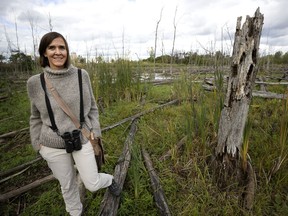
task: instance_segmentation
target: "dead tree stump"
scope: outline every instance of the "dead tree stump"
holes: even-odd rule
[[[247,16],[246,19],[241,28],[241,17],[238,17],[237,22],[233,51],[231,69],[229,77],[224,107],[222,110],[219,124],[218,137],[218,142],[215,151],[217,164],[214,166],[217,176],[219,185],[226,189],[232,185],[232,184],[237,185],[236,180],[244,182],[248,186],[247,179],[251,179],[241,168],[240,150],[242,149],[243,135],[252,96],[252,91],[255,81],[256,75],[258,70],[257,66],[259,55],[259,47],[264,17],[260,12],[259,7],[255,13],[254,17]],[[254,192],[248,192],[244,194],[254,194]],[[247,208],[251,208],[251,203],[247,206]],[[249,203],[252,200],[250,196]]]

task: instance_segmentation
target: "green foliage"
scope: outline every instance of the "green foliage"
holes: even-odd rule
[[[21,52],[12,53],[8,60],[10,61],[6,62],[5,61],[4,62],[5,58],[3,55],[0,55],[0,72],[19,72],[17,73],[27,72],[31,73],[35,67],[36,65],[35,61],[32,60],[32,57]]]
[[[97,99],[101,99],[104,104],[107,108],[111,103],[117,102],[123,100],[127,102],[138,101],[143,94],[147,94],[147,86],[144,82],[144,84],[140,84],[142,72],[141,66],[133,64],[132,62],[125,60],[119,60],[113,63],[99,62],[101,63],[96,64],[95,69],[91,73],[91,77],[92,87],[95,95]]]
[[[12,91],[11,89],[11,93],[5,101],[1,102],[0,111],[0,134],[1,134],[28,127],[28,122],[30,114],[30,103],[28,99],[27,92],[23,91],[24,87],[19,91]]]
[[[270,64],[279,64],[277,65],[284,64],[288,64],[288,52],[287,52],[283,54],[283,52],[282,51],[278,51],[274,53],[274,55],[272,54],[261,57],[261,61],[267,61],[265,62],[269,61]]]
[[[65,206],[60,189],[59,185],[55,184],[56,180],[53,184],[49,183],[52,187],[48,190],[46,190],[39,198],[36,202],[31,205],[29,205],[21,215],[25,216],[36,215],[42,216],[51,215],[66,215],[68,216],[68,213],[65,214]],[[27,197],[28,201],[30,200],[29,196]]]

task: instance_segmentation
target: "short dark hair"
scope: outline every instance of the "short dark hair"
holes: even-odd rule
[[[46,49],[53,40],[59,37],[61,37],[64,41],[66,47],[67,53],[67,59],[64,65],[65,69],[66,67],[67,69],[70,64],[70,57],[68,44],[65,38],[60,33],[56,32],[48,32],[50,33],[46,33],[41,39],[38,51],[39,51],[40,59],[40,63],[41,67],[51,66],[49,64],[48,58],[44,56]]]

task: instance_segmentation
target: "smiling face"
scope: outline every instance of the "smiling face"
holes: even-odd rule
[[[67,49],[64,41],[61,37],[57,37],[48,45],[45,51],[44,56],[47,58],[51,69],[57,70],[62,69],[66,66],[65,65],[67,58]]]

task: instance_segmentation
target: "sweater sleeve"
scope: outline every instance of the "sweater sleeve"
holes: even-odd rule
[[[31,78],[27,83],[27,87],[28,95],[30,99],[31,109],[30,122],[29,120],[30,128],[30,134],[31,142],[32,146],[35,151],[39,151],[40,149],[40,137],[42,125],[43,124],[41,118],[40,113],[35,105],[33,101],[33,94],[35,93],[33,83]]]
[[[31,142],[33,147],[35,151],[39,151],[40,149],[40,140],[39,142],[40,136],[42,125],[42,121],[40,117],[40,114],[36,107],[32,104],[31,103],[31,108],[30,125],[30,132]]]

